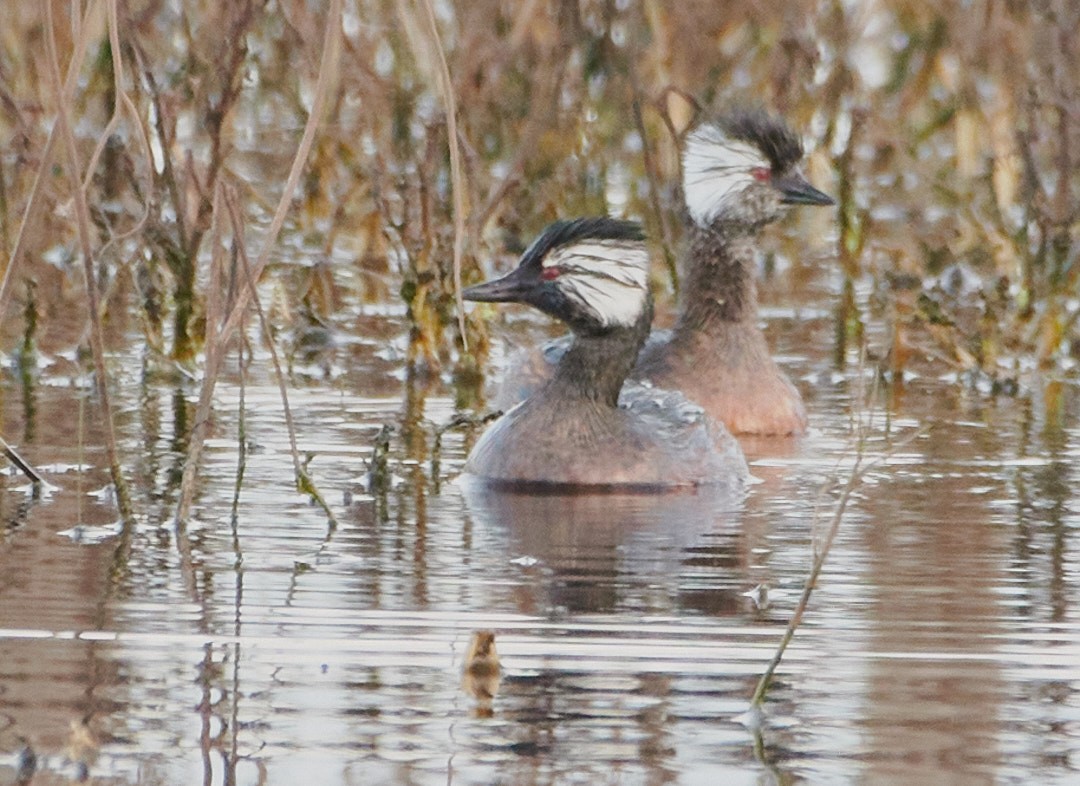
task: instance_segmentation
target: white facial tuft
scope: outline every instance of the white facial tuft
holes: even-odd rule
[[[555,249],[543,261],[543,268],[557,267],[560,273],[554,282],[566,295],[591,311],[604,327],[633,326],[644,311],[648,290],[649,253],[644,243],[612,240],[585,240]]]
[[[744,189],[755,182],[753,172],[757,168],[769,168],[769,163],[758,149],[749,143],[728,138],[719,127],[707,124],[692,132],[686,140],[683,158],[683,181],[686,205],[692,219],[699,225],[708,226],[736,200]]]

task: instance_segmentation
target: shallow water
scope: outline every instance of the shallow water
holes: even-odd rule
[[[83,760],[94,783],[632,784],[1076,782],[1080,760],[1080,627],[1076,619],[1080,570],[1074,546],[1078,400],[1073,387],[1032,379],[1019,397],[992,399],[944,379],[914,378],[879,407],[865,449],[873,465],[855,492],[804,622],[780,667],[761,730],[745,717],[749,697],[795,605],[814,550],[855,456],[850,424],[859,375],[835,372],[826,353],[832,330],[826,294],[821,303],[767,310],[774,346],[806,394],[814,428],[803,440],[746,443],[758,482],[742,500],[701,494],[561,498],[488,494],[457,479],[469,438],[448,431],[433,476],[432,429],[454,415],[453,394],[437,382],[402,390],[403,329],[393,313],[359,314],[366,339],[342,342],[329,380],[315,367],[298,376],[289,398],[311,474],[333,508],[337,525],[295,492],[280,399],[260,353],[245,387],[233,369],[218,387],[215,423],[192,521],[179,533],[170,523],[196,386],[144,372],[140,357],[117,356],[119,406],[125,466],[139,494],[140,524],[128,534],[117,527],[91,404],[85,409],[86,448],[80,456],[77,383],[47,370],[26,392],[29,408],[10,391],[4,431],[57,487],[36,501],[20,476],[7,476],[0,498],[0,751],[0,782],[15,782],[30,749],[38,758],[32,783],[64,783]],[[494,629],[504,674],[490,709],[462,689],[461,670],[470,635]],[[366,493],[364,464],[380,427],[395,423],[389,492]],[[237,516],[232,518],[241,398],[248,451]],[[71,723],[85,718],[97,741],[74,750]],[[762,583],[770,589],[763,609],[749,595]]]

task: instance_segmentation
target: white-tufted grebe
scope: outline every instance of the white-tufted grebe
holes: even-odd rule
[[[683,194],[687,233],[677,323],[673,331],[657,331],[647,342],[630,377],[649,380],[658,387],[681,391],[736,434],[785,435],[802,433],[806,427],[806,412],[798,391],[770,355],[758,322],[754,250],[762,227],[779,219],[791,205],[832,205],[834,200],[809,184],[798,168],[803,152],[801,141],[782,120],[758,110],[734,112],[700,124],[686,138],[683,155]],[[494,403],[503,409],[528,395],[553,369],[566,345],[564,338],[543,347],[542,354],[526,353],[512,363]]]
[[[620,398],[620,392],[649,331],[653,310],[648,285],[649,255],[638,224],[607,218],[558,221],[547,228],[524,253],[518,267],[507,276],[466,289],[463,297],[476,301],[526,303],[567,323],[574,337],[549,378],[532,395],[495,422],[481,437],[467,459],[465,471],[498,485],[517,488],[538,487],[550,490],[656,490],[705,484],[742,484],[749,475],[739,446],[727,431],[679,393],[638,386],[634,394]]]

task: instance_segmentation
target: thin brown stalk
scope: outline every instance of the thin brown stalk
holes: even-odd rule
[[[872,410],[866,421],[862,420],[864,409],[858,409],[852,413],[852,425],[855,435],[854,462],[840,491],[839,497],[829,518],[829,527],[816,551],[813,563],[804,585],[799,601],[774,654],[758,682],[750,702],[752,711],[760,711],[775,672],[787,648],[800,625],[843,519],[844,515],[853,495],[868,471],[882,461],[895,450],[920,436],[924,431],[918,430],[894,444],[886,454],[866,463],[866,444],[873,425]],[[863,393],[860,397],[861,401],[870,401],[876,388],[876,383],[869,394]],[[864,367],[861,361],[859,367],[860,379]]]
[[[461,272],[465,238],[466,184],[462,169],[460,147],[458,138],[456,98],[444,49],[441,41],[431,0],[419,0],[424,12],[430,44],[437,56],[436,78],[446,114],[454,212],[453,279],[459,330],[464,350],[468,349],[461,281]]]
[[[14,247],[0,283],[0,323],[2,325],[11,294],[11,284],[25,254],[27,239],[31,237],[43,210],[42,205],[45,194],[45,184],[52,179],[51,163],[59,137],[59,120],[53,126],[43,149],[28,201],[18,228]],[[60,105],[65,105],[74,93],[78,75],[89,43],[89,35],[77,36],[62,90],[57,91]],[[84,18],[89,22],[99,11],[100,0],[95,0],[88,5]],[[80,26],[82,31],[90,30],[93,26],[87,23]],[[51,20],[51,4],[46,4],[49,11]],[[48,34],[53,35],[51,26]]]
[[[135,59],[145,81],[149,97],[154,111],[155,125],[154,129],[161,149],[166,152],[172,148],[172,142],[168,131],[167,110],[153,71],[147,64],[149,60],[143,52],[137,39],[132,38],[131,44]],[[172,155],[163,155],[160,178],[163,182],[174,209],[179,245],[186,249],[188,241],[186,192],[179,186]]]
[[[661,92],[655,103],[656,108],[672,139],[677,143],[683,138],[684,132],[693,127],[703,112],[703,108],[693,95],[673,85],[668,85]],[[691,118],[688,124],[680,128],[676,126],[670,112],[669,103],[671,94],[677,96],[688,103],[693,111]]]
[[[206,305],[206,346],[214,345],[215,328],[222,321],[221,288],[221,271],[224,266],[224,256],[222,252],[222,240],[223,225],[228,219],[224,216],[223,189],[220,185],[215,189],[212,201],[212,212],[210,224],[211,260],[209,288]],[[190,597],[198,603],[200,599],[195,573],[195,564],[186,525],[186,520],[178,520],[175,527],[175,539],[180,561],[181,576]]]
[[[248,444],[246,409],[246,389],[248,369],[252,354],[248,351],[248,360],[245,362],[245,349],[247,345],[247,341],[240,341],[237,348],[238,378],[239,395],[237,415],[238,422],[237,435],[237,466],[231,512],[231,518],[233,533],[233,542],[238,568],[241,563],[240,547],[238,526],[240,497],[247,466]]]
[[[48,73],[57,101],[57,117],[56,126],[64,143],[68,160],[67,172],[71,184],[83,261],[91,324],[90,341],[95,368],[94,375],[103,420],[106,451],[121,517],[130,526],[133,522],[133,510],[127,486],[121,469],[113,424],[111,401],[107,383],[103,333],[91,237],[89,210],[79,174],[81,170],[77,149],[68,114],[68,98],[61,84],[59,60],[56,46],[51,3],[46,3],[46,41],[48,53]]]
[[[227,209],[225,203],[225,186],[219,182],[213,196],[210,230],[209,234],[211,245],[210,253],[211,257],[210,277],[206,300],[205,344],[209,347],[215,345],[218,334],[218,329],[224,320],[226,305],[223,298],[224,292],[224,279],[225,259],[224,246],[222,241],[224,225],[231,223],[231,215],[226,215]]]
[[[123,64],[119,41],[116,0],[105,0],[106,4],[108,34],[111,51],[111,60],[113,76],[113,83],[115,99],[111,115],[89,159],[83,183],[83,188],[88,190],[99,159],[111,135],[120,122],[123,91]]]
[[[143,121],[134,103],[124,90],[124,73],[122,53],[119,40],[117,0],[106,0],[106,12],[113,73],[113,88],[115,100],[111,116],[100,136],[88,163],[83,181],[83,190],[88,192],[101,155],[125,111],[133,124],[136,137],[148,171],[152,172],[154,167],[147,132]],[[99,250],[99,259],[104,258],[106,253],[113,245],[142,231],[150,219],[151,207],[148,198],[143,205],[143,213],[125,232],[113,233],[109,226],[110,238]],[[142,193],[149,195],[153,192],[152,182],[148,182]],[[108,292],[103,300],[108,301]]]
[[[537,10],[540,5],[539,0],[526,0],[518,4],[516,16],[509,37],[509,45],[504,50],[508,57],[516,52],[527,39],[534,25]]]
[[[235,193],[230,193],[226,197],[239,259],[249,294],[259,319],[270,354],[282,402],[297,488],[302,492],[308,494],[325,512],[333,526],[337,525],[336,518],[301,462],[297,445],[295,423],[289,403],[287,388],[273,334],[261,304],[243,240],[243,223],[235,197]]]
[[[557,57],[550,65],[549,78],[539,81],[537,95],[531,96],[525,122],[517,142],[517,149],[506,165],[506,173],[497,185],[489,189],[487,199],[470,217],[471,230],[474,243],[483,233],[484,229],[507,196],[520,185],[526,161],[535,154],[541,136],[551,125],[563,87],[568,60]],[[516,48],[520,43],[517,33],[520,27],[532,19],[534,14],[532,7],[523,5],[519,9],[510,46],[501,51],[501,59],[505,60],[514,56]],[[491,68],[499,68],[496,63]]]
[[[480,237],[492,216],[510,193],[520,184],[525,163],[530,156],[535,154],[536,146],[550,119],[550,107],[555,102],[546,95],[544,100],[533,99],[514,155],[510,160],[506,168],[506,174],[498,184],[490,190],[486,201],[471,217],[472,230],[474,239]],[[563,80],[564,67],[560,67],[553,77],[554,91],[549,91],[552,96],[557,94]]]
[[[269,260],[270,254],[292,204],[292,199],[314,141],[315,133],[321,120],[330,82],[334,79],[340,52],[341,26],[341,0],[331,0],[322,49],[322,58],[311,111],[274,216],[264,238],[263,246],[251,273],[253,280],[259,280]],[[226,320],[213,345],[207,344],[204,377],[189,444],[175,520],[178,524],[187,518],[194,493],[194,485],[208,426],[213,394],[225,350],[244,315],[250,295],[248,288],[240,288]]]
[[[153,160],[146,129],[135,105],[131,98],[125,94],[120,99],[134,122],[140,147],[149,171],[153,170]],[[143,213],[129,229],[119,233],[111,234],[107,246],[136,235],[146,226],[150,218],[151,210],[150,202],[146,201],[143,206]],[[152,183],[147,175],[144,193],[148,194],[152,192]]]
[[[818,552],[806,581],[798,603],[778,646],[764,672],[759,679],[751,700],[751,708],[760,710],[775,672],[780,663],[785,652],[800,624],[809,603],[810,597],[825,563],[849,502],[854,491],[858,486],[869,467],[863,463],[865,456],[865,434],[860,434],[856,442],[855,462],[840,493],[840,496],[830,518],[829,528]]]

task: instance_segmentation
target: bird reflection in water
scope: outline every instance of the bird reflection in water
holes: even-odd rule
[[[519,609],[531,614],[610,613],[620,608],[650,606],[658,599],[639,597],[657,576],[679,575],[685,568],[684,561],[705,551],[728,564],[719,574],[741,573],[748,556],[741,547],[740,524],[744,496],[741,490],[705,487],[664,494],[535,494],[488,487],[467,475],[458,479],[472,522],[477,528],[506,536],[507,561],[530,565],[529,579],[522,584]],[[718,607],[742,607],[736,591],[730,599],[721,591],[710,590],[708,604],[716,614]],[[651,610],[666,613],[672,610],[668,603]],[[716,550],[735,549],[722,555]]]

